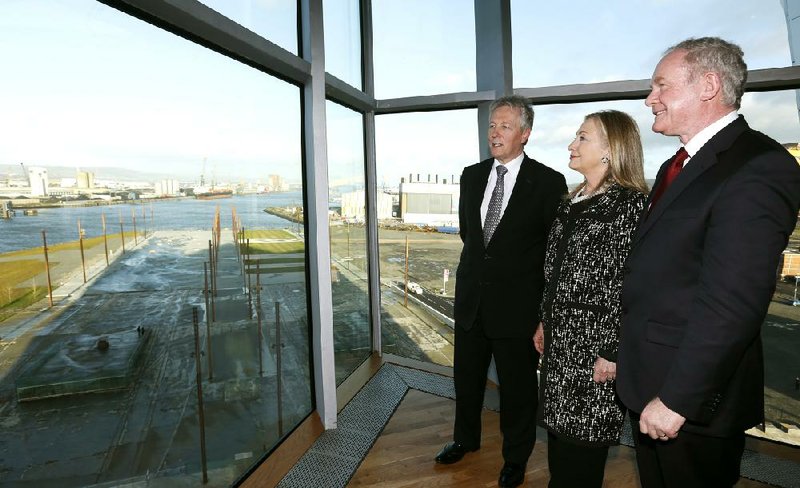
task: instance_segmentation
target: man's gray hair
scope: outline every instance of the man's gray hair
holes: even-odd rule
[[[520,126],[521,130],[532,129],[532,126],[534,118],[534,112],[527,99],[521,96],[512,95],[510,96],[504,96],[494,101],[490,106],[490,116],[497,108],[505,106],[518,109],[520,112]]]
[[[742,49],[737,45],[717,37],[703,37],[701,38],[689,38],[667,49],[665,56],[677,50],[686,51],[685,60],[688,67],[690,81],[708,72],[714,72],[720,77],[722,85],[722,101],[727,105],[739,109],[747,77],[747,66],[744,61]]]

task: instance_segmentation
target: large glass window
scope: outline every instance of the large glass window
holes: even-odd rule
[[[204,465],[214,486],[230,485],[313,410],[306,292],[301,161],[300,89],[94,1],[35,1],[0,3],[0,48],[5,54],[0,91],[7,94],[0,115],[0,168],[0,379],[0,484],[62,487],[151,483],[198,485]]]
[[[462,244],[457,232],[458,220],[459,178],[464,167],[479,162],[477,110],[383,115],[376,118],[377,197],[379,225],[382,343],[384,352],[414,359],[452,366],[453,338],[453,302],[455,287],[455,276]]]
[[[326,71],[356,88],[362,89],[361,44],[361,27],[360,0],[326,0],[323,5],[325,48],[325,65]]]
[[[689,37],[719,36],[739,44],[743,48],[749,69],[791,66],[785,16],[780,2],[708,0],[699,1],[681,0],[666,2],[642,2],[635,0],[618,0],[612,4],[590,0],[570,1],[568,13],[558,2],[536,2],[512,0],[513,70],[515,87],[532,87],[649,78],[660,56],[667,47]]]
[[[674,153],[679,144],[679,140],[653,133],[650,129],[653,117],[650,109],[645,106],[643,100],[630,100],[626,101],[608,101],[587,103],[533,106],[535,114],[532,135],[525,152],[538,161],[559,171],[564,175],[569,185],[581,182],[583,178],[581,174],[568,168],[569,154],[567,147],[572,141],[585,116],[596,111],[611,109],[619,110],[628,113],[637,121],[642,136],[645,153],[645,176],[650,179],[654,178],[661,164]]]
[[[298,0],[271,0],[267,1],[249,0],[199,0],[204,4],[248,29],[294,54],[298,54]]]
[[[375,97],[380,99],[476,90],[474,0],[453,0],[449,2],[433,2],[422,0],[408,0],[400,2],[393,0],[374,0],[372,4],[373,18]]]
[[[334,339],[337,385],[347,378],[371,353],[371,335],[367,260],[363,115],[333,102],[326,103],[329,172],[330,232]]]
[[[652,131],[653,116],[650,108],[646,107],[643,100],[627,100],[584,103],[534,106],[535,116],[532,136],[525,151],[532,157],[564,174],[568,184],[576,184],[582,181],[582,176],[568,167],[568,147],[585,116],[596,111],[611,109],[625,111],[637,121],[642,139],[644,154],[645,177],[649,180],[654,179],[662,163],[672,156],[680,145],[678,138],[663,136]],[[740,112],[751,126],[769,135],[780,142],[793,142],[800,133],[800,125],[794,91],[747,93],[743,96]]]

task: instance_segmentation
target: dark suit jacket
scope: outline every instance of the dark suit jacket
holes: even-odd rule
[[[617,392],[627,407],[637,413],[656,395],[670,408],[688,419],[683,430],[720,437],[742,431],[763,421],[763,357],[760,330],[775,287],[777,262],[795,225],[800,199],[800,169],[794,158],[777,142],[750,128],[741,116],[706,143],[691,160],[647,216],[646,209],[634,238],[625,270],[622,298],[623,315],[618,360]],[[667,162],[654,183],[658,186]]]
[[[531,337],[539,320],[539,305],[543,288],[543,265],[548,233],[559,203],[566,192],[566,184],[563,175],[525,156],[505,212],[489,243],[488,248],[484,246],[480,209],[493,161],[489,159],[465,168],[461,176],[459,210],[460,235],[464,244],[458,266],[455,296],[455,326],[470,329],[474,323],[480,306],[482,315],[492,317],[491,324],[484,324],[487,336],[492,338]]]

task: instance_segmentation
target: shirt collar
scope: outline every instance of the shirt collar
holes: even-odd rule
[[[504,165],[509,172],[514,172],[514,173],[518,172],[525,155],[524,150],[520,155]],[[502,164],[496,159],[494,159],[492,168],[495,172],[496,167]]]
[[[738,113],[736,109],[727,114],[703,129],[685,144],[684,147],[690,158],[694,156],[710,139],[728,125],[738,118]]]

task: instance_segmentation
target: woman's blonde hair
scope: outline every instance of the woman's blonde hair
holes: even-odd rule
[[[643,153],[639,129],[634,119],[626,113],[615,110],[603,110],[586,115],[584,120],[591,120],[595,122],[599,131],[605,139],[609,152],[609,161],[604,183],[608,184],[616,183],[623,187],[644,193],[648,193],[648,187],[645,181],[643,166]],[[573,191],[572,195],[576,194],[586,185],[585,181]]]

